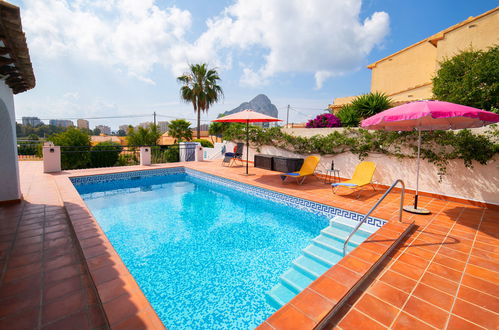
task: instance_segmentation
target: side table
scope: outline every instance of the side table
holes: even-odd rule
[[[340,170],[338,169],[332,169],[334,170],[328,169],[330,170],[326,170],[325,174],[324,181],[325,184],[332,183],[336,183],[340,181]]]

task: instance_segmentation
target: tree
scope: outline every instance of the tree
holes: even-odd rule
[[[33,141],[38,141],[39,139],[38,135],[37,135],[33,133],[32,133],[28,135],[27,139]]]
[[[119,129],[116,134],[118,136],[126,136],[126,131],[122,129]]]
[[[209,134],[213,136],[222,137],[224,132],[228,129],[231,123],[223,122],[211,122],[209,128]]]
[[[61,163],[62,169],[73,169],[84,168],[90,164],[90,136],[84,132],[74,127],[70,127],[64,132],[52,135],[47,139],[52,142],[57,146],[61,146]]]
[[[143,128],[145,127],[139,127],[135,129],[131,126],[129,126],[127,134],[127,141],[129,146],[152,146],[157,145],[157,140],[160,138],[161,134],[157,125],[151,124],[150,123],[149,127]]]
[[[101,142],[97,144],[91,148],[91,161],[92,167],[109,167],[114,166],[117,162],[120,154],[122,150],[122,146],[118,143],[110,141],[104,141],[106,142]]]
[[[433,79],[433,92],[434,96],[437,100],[446,101],[478,108],[486,110],[491,110],[499,108],[499,46],[495,46],[485,51],[466,50],[455,56],[440,63],[440,68]]]
[[[175,142],[180,142],[184,139],[188,141],[192,140],[192,132],[190,128],[191,123],[183,119],[178,119],[170,122],[168,133],[169,135],[175,139]]]
[[[223,96],[222,88],[218,85],[218,81],[221,80],[216,70],[214,69],[208,69],[207,64],[203,63],[204,64],[198,64],[190,65],[190,71],[185,73],[177,78],[178,82],[183,84],[180,90],[181,99],[187,103],[192,103],[195,113],[197,113],[197,138],[200,139],[200,113],[206,111]]]
[[[93,135],[98,136],[101,134],[101,130],[98,128],[96,128],[92,131]]]

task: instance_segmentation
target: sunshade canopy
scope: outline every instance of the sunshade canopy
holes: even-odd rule
[[[213,122],[237,122],[246,123],[246,174],[244,175],[248,175],[249,160],[249,123],[258,122],[272,122],[281,121],[280,119],[269,116],[248,109],[242,111],[213,120]]]
[[[499,122],[499,115],[471,107],[447,102],[426,100],[407,103],[381,112],[362,121],[361,126],[368,129],[378,130],[399,131],[407,131],[415,129],[426,131],[433,130],[461,129],[479,127],[494,123]]]
[[[419,131],[418,140],[417,165],[416,192],[414,202],[414,206],[407,206],[403,209],[409,212],[421,214],[428,214],[431,212],[423,208],[418,208],[419,176],[421,141],[421,131],[473,128],[499,122],[499,115],[494,113],[485,111],[471,107],[447,102],[439,101],[425,100],[407,103],[381,112],[362,121],[361,126],[368,129],[392,131],[410,131],[415,129]]]
[[[281,121],[280,119],[276,118],[260,113],[248,109],[232,114],[213,120],[213,122],[240,122],[244,123],[249,122],[272,122]]]

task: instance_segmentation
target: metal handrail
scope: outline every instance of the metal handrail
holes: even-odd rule
[[[348,243],[351,238],[357,231],[370,215],[384,199],[393,189],[399,182],[402,185],[401,194],[399,214],[399,222],[401,222],[402,214],[403,204],[405,193],[405,185],[402,179],[397,179],[387,190],[383,195],[375,204],[364,217],[354,229],[350,234],[346,240],[345,240],[343,248],[343,254],[346,255],[346,247]]]

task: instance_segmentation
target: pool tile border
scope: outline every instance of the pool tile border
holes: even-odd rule
[[[139,172],[153,175],[159,171],[167,173],[183,173],[191,171],[214,178],[219,179],[225,183],[239,184],[246,188],[250,187],[254,194],[262,190],[274,193],[276,198],[289,197],[297,201],[302,208],[332,215],[321,206],[336,210],[340,209],[262,188],[205,173],[180,166],[176,167],[148,170],[131,170],[116,173],[80,176],[74,175],[55,177],[58,189],[81,247],[89,272],[95,284],[109,324],[111,328],[128,327],[137,328],[166,329],[143,293],[89,210],[73,184],[84,178],[93,178],[98,180],[100,176],[111,175],[116,178],[128,177],[137,177]],[[374,218],[373,225],[381,228],[308,287],[261,324],[259,328],[277,329],[285,327],[288,321],[294,323],[298,320],[308,327],[325,328],[329,319],[331,319],[363,282],[389,254],[412,228],[413,223],[396,223]],[[378,255],[367,262],[362,258],[364,254]],[[346,271],[354,275],[345,283],[344,272]],[[346,211],[359,217],[359,213]],[[313,309],[307,308],[313,305]]]

